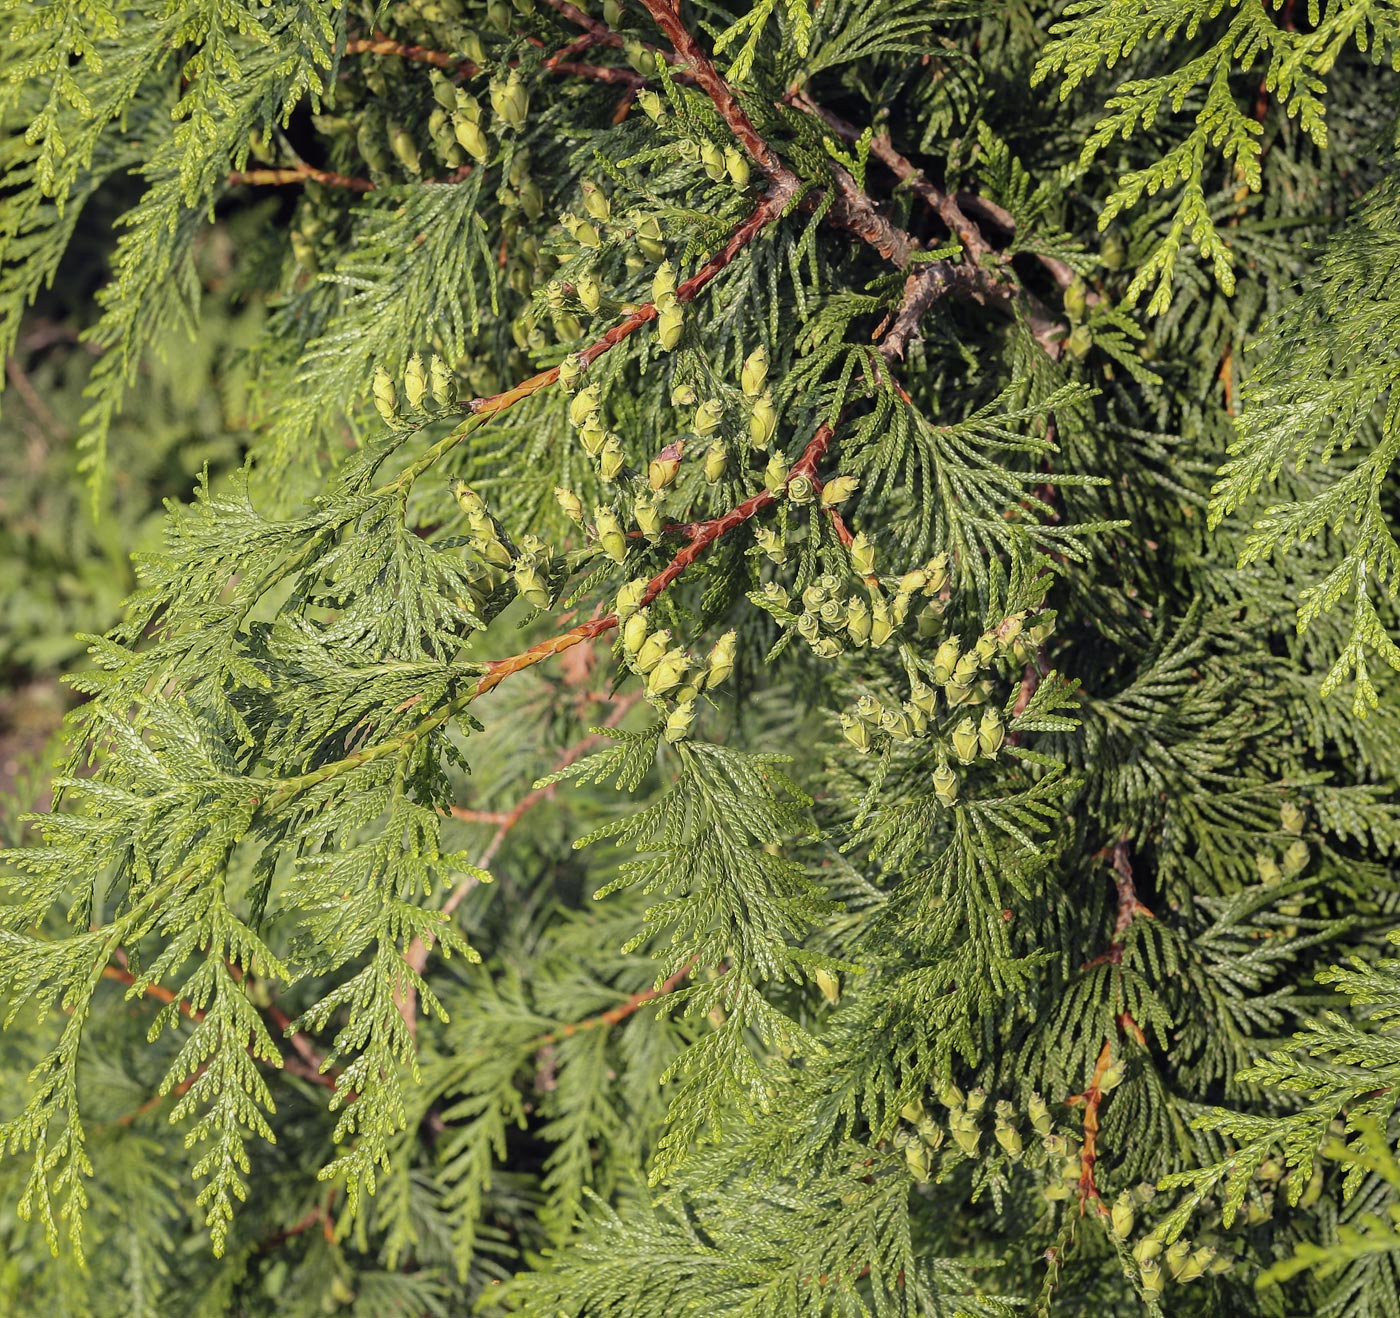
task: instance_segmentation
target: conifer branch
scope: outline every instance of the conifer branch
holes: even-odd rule
[[[569,1023],[539,1037],[531,1047],[535,1051],[557,1044],[569,1037],[592,1029],[609,1028],[623,1021],[647,1004],[675,991],[695,968],[696,958],[692,957],[658,986],[635,992],[615,1007],[581,1021]]]
[[[452,813],[454,818],[476,822],[487,822],[496,824],[495,831],[476,861],[476,868],[487,871],[510,832],[535,805],[553,795],[557,784],[552,784],[530,790],[511,810],[500,812],[476,812],[453,806]],[[558,773],[581,758],[604,740],[598,732],[591,732],[563,752],[550,773]],[[474,876],[464,876],[458,880],[441,907],[441,916],[449,918],[478,882]],[[431,949],[431,939],[415,937],[404,955],[405,962],[416,974],[421,974],[426,966]],[[605,728],[616,728],[641,698],[641,691],[633,691],[615,698],[613,709],[601,726]],[[411,986],[402,997],[400,1011],[411,1033],[417,1030],[416,992]]]
[[[779,496],[765,488],[721,516],[695,525],[694,534],[662,571],[650,579],[641,597],[639,607],[646,607],[668,588],[715,541],[775,503]],[[593,619],[506,659],[491,661],[474,689],[473,698],[484,695],[511,675],[562,653],[576,645],[595,638],[618,626],[619,620],[615,612]],[[788,474],[787,485],[800,476],[816,479],[818,466],[825,454],[833,434],[833,427],[824,423],[813,436]]]
[[[458,68],[472,73],[476,72],[476,66],[463,57],[413,44],[399,42],[378,32],[373,38],[354,38],[347,41],[344,51],[346,55],[370,54],[389,55],[414,62],[425,63],[441,69]]]
[[[281,186],[312,182],[362,193],[376,190],[377,185],[370,180],[326,171],[302,163],[292,167],[263,168],[230,172],[227,177],[228,185]]]

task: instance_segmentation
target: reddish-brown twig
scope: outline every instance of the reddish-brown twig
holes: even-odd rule
[[[1069,1104],[1084,1104],[1084,1137],[1078,1186],[1081,1212],[1090,1201],[1102,1217],[1110,1214],[1097,1187],[1095,1175],[1100,1108],[1106,1091],[1102,1087],[1102,1080],[1111,1063],[1117,1037],[1127,1033],[1141,1046],[1145,1046],[1145,1036],[1129,1011],[1125,1010],[1116,1016],[1116,1031],[1103,1042],[1089,1085],[1083,1093],[1069,1097]],[[1114,933],[1109,949],[1085,964],[1084,969],[1106,964],[1113,967],[1116,997],[1125,936],[1134,919],[1155,917],[1137,898],[1134,876],[1128,854],[1126,838],[1120,838],[1113,846],[1099,853],[1111,857],[1117,900]]]
[[[315,168],[304,163],[295,166],[280,168],[264,168],[230,172],[226,181],[231,185],[245,184],[249,185],[278,186],[315,182],[328,186],[364,193],[375,190],[376,185],[367,179],[343,175]]]
[[[564,1025],[538,1039],[534,1046],[536,1050],[556,1044],[569,1037],[582,1032],[599,1028],[608,1028],[621,1022],[633,1014],[646,1004],[669,994],[677,988],[691,972],[696,964],[696,958],[692,957],[659,986],[633,993],[622,1003],[593,1017]]]
[[[554,793],[554,785],[548,785],[530,790],[511,810],[500,812],[472,812],[454,806],[452,816],[461,819],[473,817],[472,822],[490,822],[496,825],[495,831],[475,863],[479,869],[488,869],[511,831],[531,808]],[[605,739],[600,733],[590,733],[565,751],[556,762],[552,772],[556,773],[568,767]],[[426,966],[432,943],[430,939],[414,938],[404,955],[406,963],[416,973],[421,974]],[[614,700],[614,708],[602,725],[605,729],[616,727],[641,698],[641,692],[630,692]],[[443,916],[450,916],[476,885],[476,879],[460,879],[444,901],[441,911]],[[411,986],[399,1001],[400,1012],[411,1034],[416,1033],[417,1009],[416,991]]]
[[[776,502],[778,495],[765,488],[720,517],[696,524],[693,536],[661,571],[649,581],[641,601],[642,606],[649,604],[672,584],[713,542]],[[475,696],[484,695],[509,676],[562,653],[574,646],[604,634],[618,625],[619,620],[615,612],[591,620],[507,658],[490,662],[475,688]],[[817,467],[827,450],[833,433],[831,425],[822,424],[789,472],[788,481],[800,476],[815,477]]]

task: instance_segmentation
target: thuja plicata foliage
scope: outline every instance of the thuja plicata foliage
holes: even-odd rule
[[[262,311],[239,373],[254,434],[248,462],[176,499],[116,628],[86,640],[52,804],[4,856],[3,1303],[6,1313],[716,1315],[1109,1313],[1385,1315],[1400,1307],[1398,895],[1395,459],[1400,446],[1400,190],[1395,167],[1400,12],[1391,0],[866,0],[413,2],[12,0],[4,17],[0,349],[12,351],[26,306],[66,268],[82,208],[120,184],[128,197],[86,339],[94,355],[78,442],[91,519],[105,516],[113,427],[140,417],[146,362],[205,332],[196,250],[210,226],[244,214],[232,293]]]

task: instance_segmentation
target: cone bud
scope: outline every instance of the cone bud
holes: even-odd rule
[[[777,412],[770,396],[765,393],[755,401],[749,417],[748,426],[750,441],[754,448],[761,451],[766,449],[776,431],[777,421]]]
[[[716,641],[709,654],[707,664],[706,687],[714,687],[726,681],[733,671],[736,646],[736,633],[732,630],[725,633]]]
[[[718,482],[723,476],[726,470],[728,453],[726,446],[722,443],[714,443],[706,453],[703,471],[707,481],[712,484]]]
[[[826,483],[822,489],[821,502],[823,507],[835,507],[853,495],[859,486],[859,479],[853,476],[840,476]]]
[[[685,448],[684,440],[677,440],[669,444],[654,458],[648,463],[648,483],[653,490],[658,491],[668,488],[674,483]]]
[[[376,367],[373,378],[373,397],[376,408],[385,422],[390,423],[396,420],[398,407],[397,392],[390,376],[382,367]]]
[[[736,187],[741,189],[747,186],[750,179],[750,167],[747,157],[736,148],[731,146],[725,149],[723,155],[725,170]]]
[[[951,807],[957,799],[958,791],[958,782],[956,774],[945,761],[941,761],[931,776],[931,782],[936,796],[943,805]]]
[[[625,560],[627,551],[626,538],[616,515],[610,508],[599,506],[594,509],[594,518],[596,531],[600,545],[612,560],[620,564]]]
[[[696,700],[692,698],[679,703],[669,715],[664,726],[664,737],[668,743],[674,744],[684,739],[690,732],[696,719],[697,707]]]
[[[766,346],[760,345],[751,352],[742,364],[741,373],[741,385],[744,395],[755,398],[762,394],[768,376],[769,362]]]
[[[581,525],[584,518],[583,505],[578,495],[562,486],[555,486],[554,493],[561,509],[569,520]]]
[[[694,415],[693,426],[697,434],[703,437],[714,433],[720,428],[724,415],[724,405],[719,399],[707,399],[699,404]]]

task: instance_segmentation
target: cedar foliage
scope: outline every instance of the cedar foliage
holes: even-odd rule
[[[1391,0],[711,3],[423,0],[395,4],[16,2],[6,6],[0,348],[14,349],[26,307],[68,265],[83,208],[133,182],[98,301],[78,448],[94,517],[109,507],[122,428],[145,407],[143,362],[228,336],[197,265],[212,218],[245,216],[233,291],[258,314],[239,341],[249,460],[173,501],[118,624],[87,641],[53,805],[6,854],[0,968],[6,1004],[1,1295],[6,1312],[706,1315],[1113,1313],[1389,1315],[1400,1307],[1394,864],[1399,844],[1393,463],[1400,438],[1395,62],[1400,14]]]

